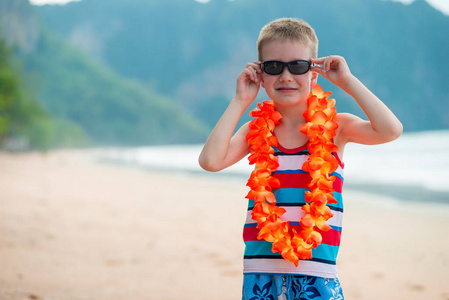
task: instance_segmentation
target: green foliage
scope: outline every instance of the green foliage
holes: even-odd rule
[[[4,42],[0,38],[0,146],[9,149],[15,150],[38,149],[45,149],[52,145],[65,145],[68,140],[79,142],[84,139],[83,133],[76,130],[76,126],[64,121],[59,121],[55,122],[36,100],[33,94],[27,89],[22,76],[19,65],[14,58],[11,50],[7,48]],[[64,140],[58,138],[57,135],[65,135]],[[61,127],[62,123],[66,128]]]

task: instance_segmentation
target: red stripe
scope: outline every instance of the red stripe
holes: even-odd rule
[[[342,193],[343,183],[342,179],[340,177],[336,176],[334,177],[336,178],[335,181],[333,183],[333,188],[335,192]]]
[[[311,177],[309,173],[281,173],[279,174],[274,174],[275,178],[279,179],[280,183],[281,183],[280,188],[302,188],[306,189],[308,188],[307,184],[311,182]]]
[[[344,169],[345,164],[344,166],[344,164],[339,157],[337,152],[334,152],[332,153],[337,160],[341,168]]]
[[[341,235],[341,231],[334,230],[332,229],[326,232],[318,229],[317,231],[322,235],[323,241],[322,239],[322,244],[325,244],[335,246],[339,246],[340,244]],[[258,228],[254,226],[255,227],[250,226],[252,227],[245,227],[243,231],[243,238],[245,242],[250,241],[258,241],[257,237],[259,230]],[[298,232],[302,229],[300,225],[294,225],[290,227],[295,229]]]
[[[280,188],[298,188],[307,189],[309,184],[311,180],[311,177],[309,173],[279,173],[272,175],[280,180]],[[340,193],[342,192],[343,182],[340,177],[336,176],[336,178],[333,184],[333,188],[336,192]]]

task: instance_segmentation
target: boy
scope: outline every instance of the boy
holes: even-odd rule
[[[255,99],[261,85],[282,117],[273,133],[278,143],[275,154],[280,165],[276,172],[288,169],[288,173],[305,173],[301,168],[306,158],[308,137],[300,132],[300,128],[306,121],[303,114],[306,110],[311,87],[316,84],[318,75],[322,75],[354,98],[368,117],[369,122],[350,114],[340,112],[332,120],[338,124],[333,141],[338,148],[334,155],[341,165],[335,175],[342,177],[341,170],[344,166],[341,162],[346,144],[350,142],[364,144],[377,144],[389,142],[399,137],[402,132],[402,125],[392,112],[351,73],[343,57],[333,56],[317,58],[318,41],[314,31],[306,22],[296,19],[284,18],[273,21],[262,28],[257,43],[259,60],[248,64],[238,77],[235,96],[207,140],[199,158],[200,165],[205,170],[215,172],[232,165],[246,156],[249,150],[246,137],[250,130],[249,125],[245,124],[233,135],[234,131],[241,116]],[[269,241],[254,239],[255,223],[250,217],[253,203],[250,199],[249,211],[244,233],[245,245],[243,299],[309,299],[305,296],[317,299],[344,299],[337,277],[335,261],[339,247],[343,209],[340,191],[335,190],[335,198],[340,201],[335,207],[331,207],[335,215],[329,221],[331,228],[332,242],[327,242],[323,237],[323,244],[318,246],[311,260],[300,260],[298,267],[283,259],[276,253],[272,253]],[[276,206],[282,206],[287,212],[283,218],[293,223],[299,221],[298,216],[292,216],[294,211],[301,215],[301,208],[305,203],[304,193],[301,188],[284,188],[282,180],[279,189],[272,192],[276,195]]]

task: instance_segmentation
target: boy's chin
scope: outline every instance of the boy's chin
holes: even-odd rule
[[[293,93],[276,93],[271,95],[267,95],[275,102],[290,103],[297,103],[303,101],[307,101],[308,98],[310,93],[309,91],[306,93],[301,93],[297,91]]]
[[[274,103],[276,106],[281,106],[286,107],[291,106],[291,107],[295,106],[299,106],[303,104],[303,103],[307,103],[307,101],[308,97],[301,97],[295,96],[297,97],[275,97],[271,98],[271,99]]]

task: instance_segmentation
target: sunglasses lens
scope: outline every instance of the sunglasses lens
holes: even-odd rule
[[[278,75],[282,73],[284,68],[284,65],[287,65],[289,70],[292,74],[298,75],[303,74],[308,72],[310,68],[310,64],[308,61],[304,60],[296,60],[298,61],[293,61],[286,63],[279,61],[268,61],[263,63],[263,69],[267,74],[272,75]]]
[[[289,65],[289,69],[292,74],[298,74],[296,75],[307,73],[309,69],[310,63],[307,61],[301,60],[297,60],[299,61],[290,62]]]
[[[282,73],[284,65],[282,63],[274,61],[268,61],[270,62],[266,62],[263,64],[264,70],[267,74],[273,75],[277,75]]]

